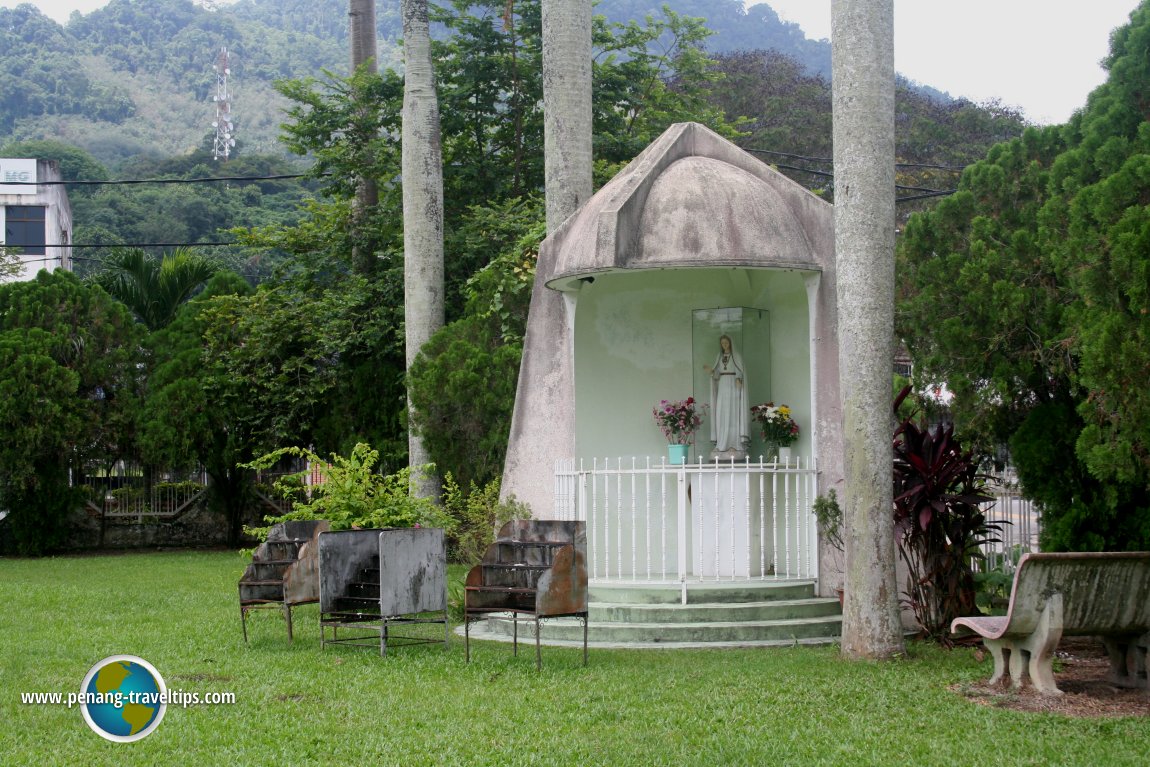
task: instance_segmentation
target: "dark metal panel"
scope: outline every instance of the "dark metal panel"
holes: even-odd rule
[[[345,530],[324,532],[319,538],[319,568],[321,612],[332,612],[340,609],[339,600],[345,596],[348,584],[354,581],[361,570],[367,568],[378,555],[379,530]]]
[[[379,599],[381,615],[399,615],[446,610],[446,563],[444,530],[435,528],[401,528],[382,531],[378,536],[380,572]]]

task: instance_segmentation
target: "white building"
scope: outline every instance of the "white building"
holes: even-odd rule
[[[818,579],[825,595],[837,577],[829,558],[818,557],[812,505],[818,494],[843,487],[843,433],[839,391],[836,286],[832,206],[700,124],[674,124],[541,243],[503,481],[503,493],[529,505],[536,517],[586,521],[591,585],[620,580],[685,584],[714,579]],[[801,429],[790,462],[774,463],[757,430],[749,436],[745,458],[721,453],[707,422],[719,409],[712,403],[686,466],[672,460],[651,409],[663,400],[713,401],[712,374],[723,337],[745,364],[740,409],[767,402],[787,404]]]
[[[71,271],[72,214],[65,186],[59,183],[62,179],[58,163],[50,160],[0,158],[0,248],[19,257],[23,264],[23,272],[11,279],[26,280],[33,278],[41,269],[53,270],[59,268]]]

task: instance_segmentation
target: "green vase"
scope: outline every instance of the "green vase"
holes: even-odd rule
[[[689,449],[689,445],[679,444],[670,444],[668,447],[668,463],[672,465],[685,465],[687,461]]]

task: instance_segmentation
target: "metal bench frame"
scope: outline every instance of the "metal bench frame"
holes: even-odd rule
[[[249,642],[246,620],[251,610],[280,608],[285,619],[289,641],[293,641],[293,626],[292,611],[295,606],[319,602],[318,553],[318,535],[330,528],[327,520],[311,521],[291,521],[274,525],[270,531],[267,540],[253,552],[253,558],[238,583],[241,620],[244,642]],[[276,579],[260,579],[260,570],[278,568],[283,572]],[[274,551],[290,546],[294,552],[289,559],[277,559]]]
[[[388,647],[442,642],[445,649],[449,646],[449,624],[445,533],[440,528],[389,528],[331,531],[320,534],[318,549],[321,650],[332,644],[378,648],[381,656],[386,656]],[[443,624],[442,640],[431,634],[401,634],[395,632],[421,624]],[[371,596],[349,597],[348,592],[353,585],[367,586],[374,590]],[[365,567],[374,570],[377,583],[358,583]]]
[[[513,655],[518,654],[518,625],[520,621],[533,623],[535,641],[536,669],[541,669],[541,621],[550,618],[570,617],[580,620],[583,626],[583,664],[587,664],[588,604],[585,523],[548,520],[513,520],[502,527],[494,543],[490,544],[481,564],[470,569],[465,582],[464,627],[466,661],[470,663],[470,622],[494,615],[508,616],[513,623]],[[501,548],[517,552],[511,563],[500,561]]]

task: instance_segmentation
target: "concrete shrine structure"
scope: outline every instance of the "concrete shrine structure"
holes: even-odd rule
[[[555,468],[560,460],[640,456],[663,461],[667,444],[652,416],[652,407],[663,399],[708,402],[710,377],[702,365],[713,365],[720,335],[730,335],[747,366],[747,404],[771,401],[789,405],[802,431],[794,453],[817,461],[819,492],[841,487],[843,467],[839,383],[833,206],[700,124],[682,123],[669,128],[542,243],[534,285],[502,490],[528,504],[537,518],[555,515]],[[713,460],[705,423],[690,460]],[[748,451],[754,460],[763,445],[756,435]]]

